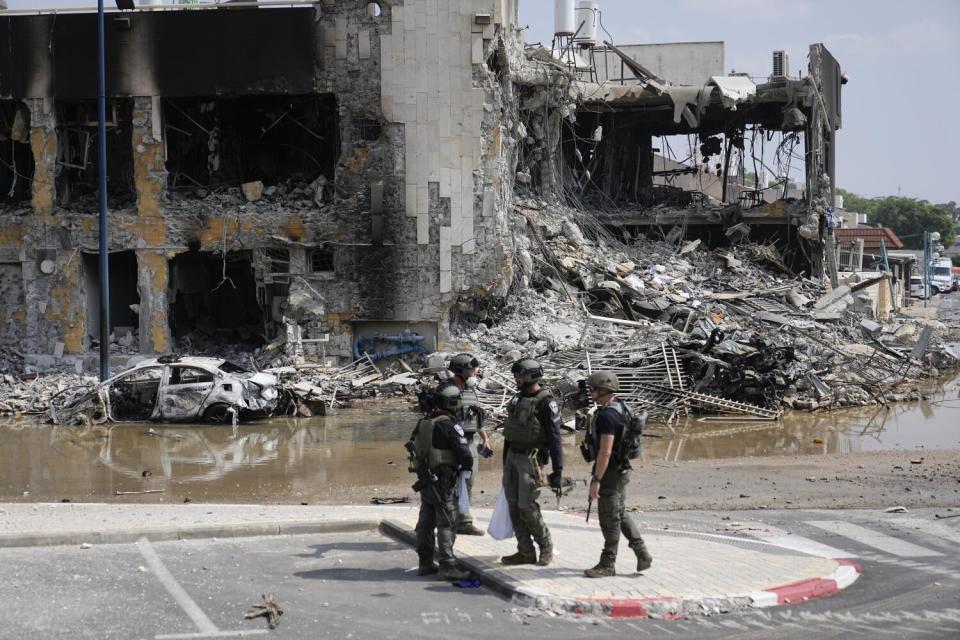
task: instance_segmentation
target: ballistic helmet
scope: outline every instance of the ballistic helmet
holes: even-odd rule
[[[433,404],[435,408],[452,413],[457,411],[461,406],[461,391],[455,384],[442,384],[433,392]]]
[[[468,353],[462,353],[454,356],[449,362],[448,369],[455,374],[465,377],[464,375],[468,370],[478,368],[480,364],[477,358]]]
[[[520,375],[524,384],[532,384],[539,381],[543,375],[543,369],[539,362],[530,358],[527,358],[516,361],[511,368],[511,372],[516,375]]]
[[[619,392],[620,388],[618,378],[613,372],[607,371],[596,371],[587,378],[587,386],[594,389],[604,389],[611,392]]]

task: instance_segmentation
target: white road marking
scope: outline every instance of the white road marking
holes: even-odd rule
[[[265,629],[257,629],[255,630],[219,631],[207,633],[202,632],[177,634],[160,634],[155,636],[156,640],[170,640],[216,638],[260,635],[270,632]]]
[[[779,536],[764,538],[765,541],[778,546],[808,554],[820,557],[829,558],[857,558],[856,554],[833,547],[802,536],[790,535]]]
[[[900,557],[915,557],[940,556],[944,554],[897,538],[880,533],[862,526],[840,521],[806,521],[807,524],[850,539],[892,555]]]
[[[960,544],[960,530],[940,522],[931,521],[918,518],[891,518],[884,521],[901,530],[915,530],[953,543]]]
[[[197,627],[199,631],[194,633],[170,634],[161,634],[154,636],[159,640],[171,640],[183,638],[212,638],[267,634],[266,629],[227,631],[221,631],[215,625],[192,599],[167,569],[146,536],[137,541],[136,546],[153,573],[191,620]]]

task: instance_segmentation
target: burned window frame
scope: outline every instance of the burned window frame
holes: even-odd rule
[[[298,176],[307,176],[312,180],[322,175],[332,182],[339,157],[339,109],[336,95],[331,93],[302,94],[261,94],[237,96],[164,97],[162,103],[168,189],[177,190],[212,189],[235,186],[259,180],[266,186],[279,186]]]
[[[99,153],[97,103],[95,99],[55,100],[57,140],[57,166],[56,191],[58,204],[65,209],[76,209],[92,213],[97,211],[96,205],[90,206],[90,197],[96,195],[99,189],[98,172]],[[134,165],[133,136],[133,98],[108,98],[106,102],[107,170],[107,192],[108,206],[112,209],[130,208],[136,204],[137,194]],[[71,139],[83,140],[82,145],[71,146]],[[72,152],[83,147],[82,158]]]
[[[310,274],[322,276],[335,274],[336,268],[335,253],[332,248],[326,247],[314,247],[309,250],[307,258],[307,263]]]
[[[32,195],[35,164],[30,138],[30,111],[20,100],[0,100],[0,204],[13,205],[31,201]]]

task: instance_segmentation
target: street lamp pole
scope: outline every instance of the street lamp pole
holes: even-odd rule
[[[97,22],[98,26],[98,180],[99,206],[99,273],[100,295],[100,355],[99,369],[101,382],[110,377],[109,355],[110,345],[108,228],[107,215],[106,140],[105,53],[104,0],[98,0]]]

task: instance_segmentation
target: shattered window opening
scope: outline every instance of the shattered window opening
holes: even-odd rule
[[[168,187],[174,189],[215,188],[259,181],[282,190],[286,189],[285,181],[299,175],[315,178],[321,175],[332,181],[339,150],[339,131],[337,101],[332,94],[301,96],[269,95],[222,98],[166,98],[162,103],[167,146]]]
[[[30,142],[30,118],[28,109],[20,101],[8,100],[0,100],[0,202],[13,204],[31,200],[32,184],[34,170],[34,160]]]
[[[137,369],[113,382],[109,387],[110,414],[113,419],[119,421],[139,421],[149,419],[153,414],[158,400],[159,390],[164,368],[160,366]]]
[[[168,295],[170,328],[173,335],[181,346],[192,348],[194,353],[216,350],[217,345],[245,343],[254,347],[263,343],[263,310],[257,300],[257,285],[251,253],[247,251],[229,252],[225,254],[197,251],[188,251],[175,256],[170,262],[170,279]],[[223,282],[224,272],[229,280]]]
[[[60,170],[57,180],[57,195],[61,206],[68,209],[92,213],[98,210],[98,161],[99,153],[97,104],[95,100],[61,101],[56,102],[58,159]],[[108,99],[106,113],[107,180],[108,207],[115,210],[135,206],[136,198],[133,164],[132,133],[132,99]]]
[[[137,258],[134,251],[118,251],[109,254],[108,266],[110,299],[109,318],[109,330],[114,342],[125,349],[134,350],[138,347],[140,294],[137,280],[138,268]],[[86,320],[86,332],[90,344],[99,344],[100,326],[100,305],[99,254],[83,252],[81,257],[84,275]]]
[[[316,273],[326,273],[334,271],[334,258],[332,250],[328,249],[318,249],[311,250],[310,257],[311,272]]]
[[[214,378],[213,374],[205,370],[199,368],[183,366],[172,366],[168,384],[171,385],[179,385],[196,384],[213,382]]]
[[[382,133],[382,128],[380,122],[374,119],[366,118],[359,118],[354,121],[355,136],[358,141],[377,141],[380,137]]]

